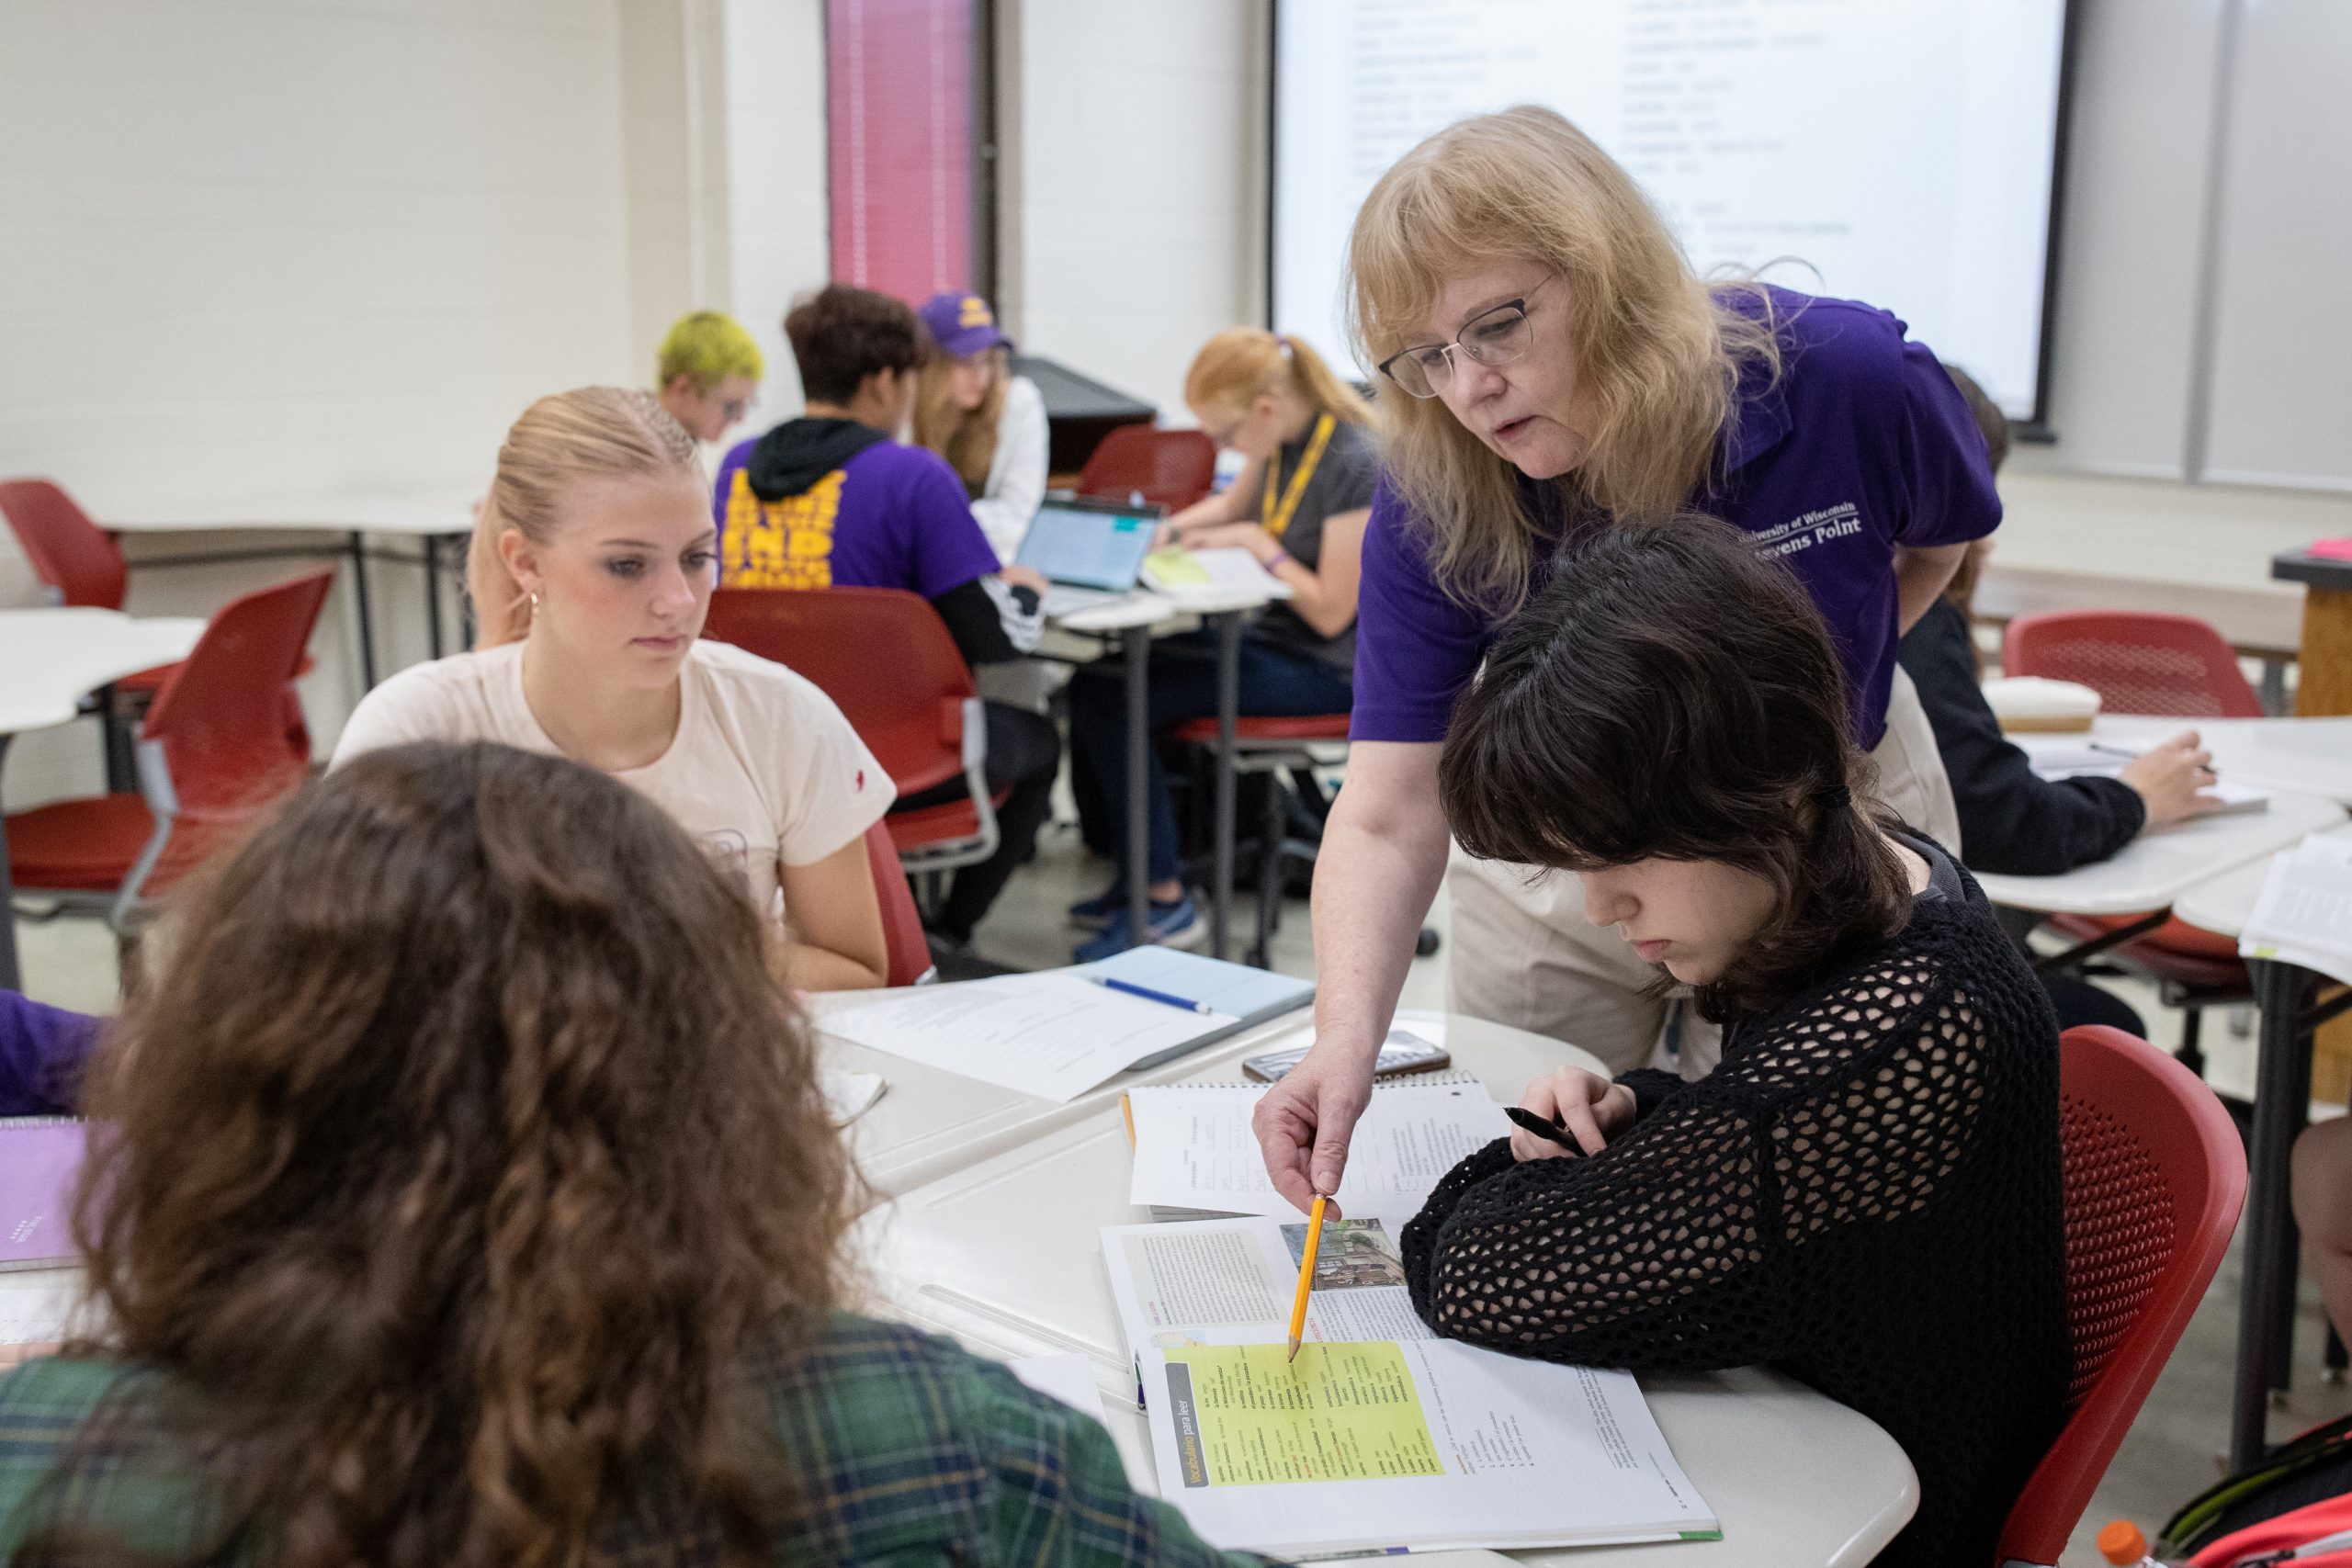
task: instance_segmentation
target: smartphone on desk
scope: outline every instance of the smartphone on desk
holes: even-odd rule
[[[1402,1028],[1392,1028],[1380,1051],[1374,1070],[1375,1077],[1431,1071],[1450,1066],[1451,1057],[1446,1050]],[[1271,1083],[1278,1080],[1296,1066],[1308,1052],[1302,1047],[1245,1058],[1240,1066],[1248,1077]]]

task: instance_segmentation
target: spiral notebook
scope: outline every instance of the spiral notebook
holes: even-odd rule
[[[0,1120],[0,1271],[57,1267],[74,1261],[71,1218],[72,1202],[85,1153],[85,1123],[71,1118],[21,1118]]]

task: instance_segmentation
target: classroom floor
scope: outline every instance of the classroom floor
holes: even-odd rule
[[[2110,1517],[2130,1517],[2152,1535],[2177,1506],[2222,1475],[2235,1349],[2238,1255],[2235,1244],[2076,1531],[2061,1568],[2096,1568],[2102,1561],[2092,1543],[2097,1529]],[[1065,964],[1082,934],[1068,929],[1062,913],[1069,904],[1102,890],[1109,867],[1085,852],[1066,815],[1042,833],[1036,860],[1015,879],[975,940],[978,955],[997,964],[1028,969]],[[92,1010],[109,1010],[115,1002],[116,967],[112,939],[93,920],[62,920],[18,927],[28,993],[41,999]],[[2277,1441],[2352,1408],[2352,1386],[2324,1383],[2319,1371],[2323,1327],[2315,1293],[2305,1280],[2299,1319],[2294,1388],[2271,1416],[2271,1437]],[[2254,1041],[2215,1017],[2204,1031],[2211,1078],[2222,1091],[2245,1096],[2253,1078]],[[1276,968],[1305,976],[1314,972],[1306,902],[1293,899],[1272,946]],[[1444,1008],[1446,950],[1437,954],[1414,961],[1402,1000],[1407,1008]],[[2128,981],[2110,981],[2149,1021],[2156,1043],[2177,1043],[2180,1015],[2157,1006],[2152,988]],[[1255,907],[1247,894],[1237,899],[1236,931],[1245,930]],[[1442,934],[1447,922],[1442,896],[1430,919]]]

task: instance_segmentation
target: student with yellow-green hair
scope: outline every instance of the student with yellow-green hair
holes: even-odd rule
[[[716,443],[747,413],[764,369],[762,353],[750,333],[724,312],[701,310],[680,318],[665,335],[659,351],[656,390],[663,408],[700,443]]]

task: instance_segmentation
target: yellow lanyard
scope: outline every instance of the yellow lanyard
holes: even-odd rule
[[[1319,415],[1299,465],[1277,503],[1278,452],[1268,458],[1264,478],[1261,522],[1268,534],[1278,540],[1283,536],[1309,480],[1335,429],[1335,417],[1327,412]]]

